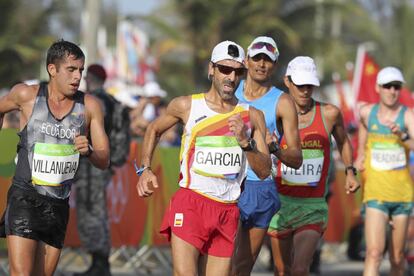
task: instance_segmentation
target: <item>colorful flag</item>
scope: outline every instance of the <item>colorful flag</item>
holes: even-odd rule
[[[371,57],[364,51],[362,58],[362,63],[360,69],[360,76],[354,77],[354,81],[359,82],[357,91],[357,102],[362,102],[375,103],[379,101],[379,96],[375,90],[376,82],[376,78],[379,71],[379,67]]]
[[[378,65],[370,55],[363,49],[358,55],[357,62],[357,67],[355,71],[354,78],[353,88],[357,95],[356,100],[358,102],[376,103],[379,102],[379,94],[375,90],[376,82],[376,78],[378,73],[380,69]],[[405,105],[409,107],[414,107],[414,99],[411,92],[407,88],[403,87],[400,94],[400,102]]]

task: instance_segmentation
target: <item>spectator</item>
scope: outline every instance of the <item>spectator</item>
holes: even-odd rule
[[[134,134],[139,137],[143,137],[147,126],[152,121],[159,116],[163,105],[162,99],[166,97],[167,93],[160,87],[158,83],[154,82],[149,82],[144,85],[144,96],[139,99],[137,107],[131,112],[131,129]]]
[[[103,276],[110,275],[110,265],[108,260],[111,246],[106,198],[106,188],[110,181],[112,174],[111,169],[101,170],[93,167],[87,158],[81,158],[80,160],[78,172],[76,176],[76,205],[78,228],[79,235],[82,245],[92,256],[92,264],[86,272],[82,273],[75,273],[75,276],[91,276],[96,275]],[[87,93],[96,97],[100,100],[104,111],[104,124],[105,132],[109,135],[111,128],[111,122],[113,107],[113,101],[111,96],[107,94],[103,87],[107,75],[105,70],[101,65],[93,64],[87,68],[87,73],[85,77]]]

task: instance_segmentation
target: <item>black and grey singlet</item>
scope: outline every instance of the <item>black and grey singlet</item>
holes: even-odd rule
[[[79,164],[79,152],[74,149],[74,139],[77,132],[85,136],[85,116],[84,93],[77,91],[74,96],[74,102],[71,110],[60,120],[54,117],[48,106],[48,92],[47,83],[41,83],[35,102],[32,113],[25,128],[19,133],[20,139],[18,146],[17,145],[18,158],[15,175],[12,184],[24,189],[34,189],[40,194],[59,199],[65,199],[69,197],[72,183]]]

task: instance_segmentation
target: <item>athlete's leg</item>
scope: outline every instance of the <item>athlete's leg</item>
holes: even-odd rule
[[[235,246],[236,246],[232,262],[232,275],[250,275],[253,268],[255,262],[260,251],[264,238],[267,232],[267,229],[252,227],[254,228],[247,229],[239,225],[239,227]]]
[[[53,275],[57,267],[58,263],[60,257],[61,249],[56,248],[46,244],[42,242],[38,242],[35,259],[34,271],[34,275],[51,276]]]
[[[365,217],[365,229],[366,251],[364,270],[364,275],[369,276],[378,275],[378,271],[382,260],[385,246],[386,227],[388,222],[388,218],[387,214],[377,209],[373,208],[367,207]]]
[[[172,255],[174,276],[182,276],[186,275],[193,276],[197,275],[198,269],[198,261],[200,253],[198,249],[189,243],[176,236],[173,232],[171,238]]]
[[[291,271],[292,259],[293,239],[292,234],[288,236],[281,239],[273,237],[271,237],[271,245],[273,257],[275,268],[275,276],[277,275],[282,276],[286,275],[290,275]]]
[[[309,268],[315,251],[318,245],[321,235],[320,233],[314,230],[304,230],[294,234],[293,240],[293,262],[291,270],[292,271],[291,276],[304,276],[309,275]]]
[[[224,275],[228,275],[230,274],[231,266],[231,258],[229,257],[220,257],[209,255],[205,255],[200,257],[200,271],[199,275],[208,276]]]
[[[409,217],[408,215],[397,215],[392,217],[392,227],[390,243],[389,252],[391,267],[391,271],[390,275],[397,276],[404,275],[405,260],[404,253]]]
[[[13,235],[8,235],[7,238],[8,254],[10,274],[11,276],[18,275],[32,275],[34,268],[36,249],[38,241]]]

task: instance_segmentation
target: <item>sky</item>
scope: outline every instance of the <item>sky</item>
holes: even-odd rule
[[[123,15],[134,14],[139,14],[144,15],[149,13],[155,9],[155,8],[163,2],[163,0],[104,0],[104,2],[108,3],[115,2],[117,5],[121,14]]]

